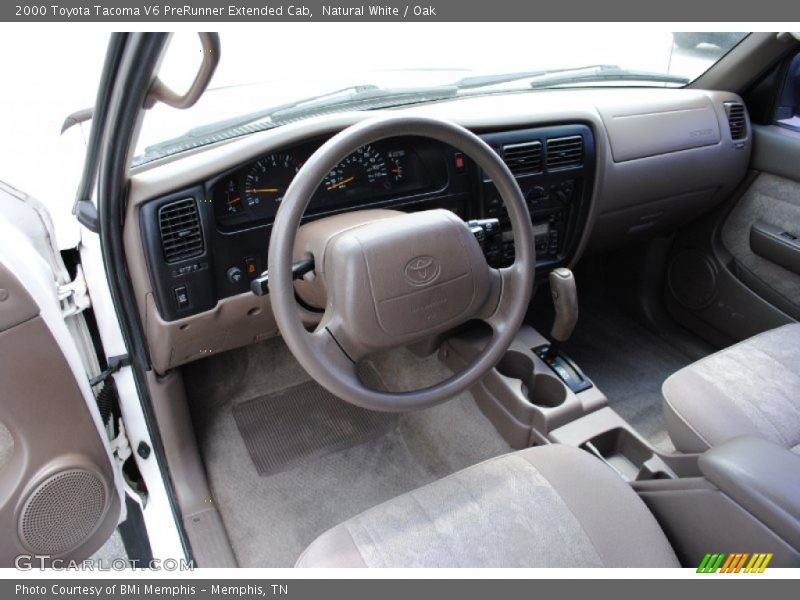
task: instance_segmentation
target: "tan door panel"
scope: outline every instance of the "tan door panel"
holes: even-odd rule
[[[53,558],[81,559],[90,555],[102,545],[116,527],[120,511],[120,500],[115,486],[113,469],[96,424],[68,362],[35,303],[22,283],[0,263],[0,383],[0,567],[12,567],[19,555],[48,555]]]

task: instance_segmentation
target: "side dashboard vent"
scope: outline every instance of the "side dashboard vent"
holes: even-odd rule
[[[204,250],[204,243],[202,230],[196,202],[193,198],[185,198],[162,206],[159,210],[159,223],[163,253],[167,263],[172,263],[201,255]]]
[[[745,108],[742,103],[726,102],[724,106],[727,115],[731,136],[733,140],[740,140],[747,137],[747,130]]]
[[[539,141],[528,142],[504,145],[502,149],[502,156],[509,169],[514,176],[518,176],[538,173],[542,173],[542,143]]]
[[[547,152],[546,165],[549,170],[553,170],[571,167],[581,166],[583,163],[583,139],[581,135],[549,139],[547,139]]]

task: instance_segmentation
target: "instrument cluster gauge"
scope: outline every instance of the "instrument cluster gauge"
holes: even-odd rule
[[[388,179],[389,173],[386,161],[372,145],[366,145],[357,150],[338,164],[326,177],[323,182],[323,189],[329,192],[347,192],[363,188],[371,184],[383,182]]]
[[[390,179],[395,182],[400,182],[404,178],[405,172],[405,167],[406,151],[401,149],[388,152],[387,155],[389,166],[389,171]]]
[[[241,213],[243,209],[243,202],[237,181],[233,178],[229,178],[224,184],[222,191],[223,209],[226,214],[231,215],[235,215]]]
[[[310,199],[305,211],[305,217],[314,217],[356,209],[405,203],[414,196],[445,188],[447,183],[445,157],[434,144],[400,136],[367,144],[352,152],[327,173]],[[270,153],[254,157],[231,172],[222,174],[210,183],[215,216],[222,231],[236,230],[268,225],[273,222],[290,185],[308,158],[318,147],[319,141],[315,140],[274,150]],[[441,175],[434,181],[431,177],[431,171]]]
[[[247,206],[264,214],[274,215],[289,185],[303,164],[288,153],[278,153],[264,157],[251,166],[244,178],[244,195]]]

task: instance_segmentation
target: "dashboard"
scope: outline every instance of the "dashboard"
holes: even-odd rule
[[[535,234],[537,280],[556,266],[571,266],[584,254],[626,246],[671,233],[727,199],[746,172],[752,144],[746,112],[731,109],[743,106],[741,98],[733,93],[703,90],[611,88],[542,91],[469,97],[390,110],[323,115],[199,148],[135,169],[130,178],[124,226],[124,244],[130,277],[154,369],[158,374],[202,357],[279,335],[268,297],[250,293],[250,280],[266,270],[269,238],[285,189],[311,154],[335,133],[377,113],[432,117],[451,120],[475,132],[500,155],[516,178],[525,199]],[[370,144],[347,157],[323,179],[305,211],[305,221],[354,210],[384,208],[408,212],[436,208],[451,210],[466,222],[481,220],[492,225],[479,238],[488,265],[499,267],[514,261],[514,240],[507,214],[493,184],[470,159],[453,148],[427,138],[399,137]],[[300,317],[312,327],[321,314],[298,305]]]
[[[277,149],[190,188],[146,204],[140,217],[159,312],[168,322],[214,308],[219,300],[249,291],[249,281],[265,272],[270,230],[284,194],[305,161],[327,138],[323,138]],[[395,137],[364,146],[342,160],[321,182],[305,210],[304,221],[354,210],[382,207],[409,212],[444,207],[469,222],[483,224],[478,238],[489,266],[505,267],[514,261],[514,241],[507,212],[492,181],[464,154],[445,144],[427,138]],[[586,216],[595,167],[593,134],[584,123],[482,134],[483,139],[504,159],[524,194],[534,228],[538,270],[543,271],[565,264],[572,252]]]

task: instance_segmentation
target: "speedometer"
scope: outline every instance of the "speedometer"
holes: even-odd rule
[[[369,144],[360,148],[342,161],[330,172],[323,182],[324,189],[328,191],[342,191],[351,190],[367,183],[371,184],[388,179],[388,170],[386,162],[379,152]]]
[[[302,163],[289,154],[272,154],[257,161],[248,171],[245,177],[244,195],[247,205],[252,208],[266,206],[266,213],[274,214],[289,185],[300,168]]]

